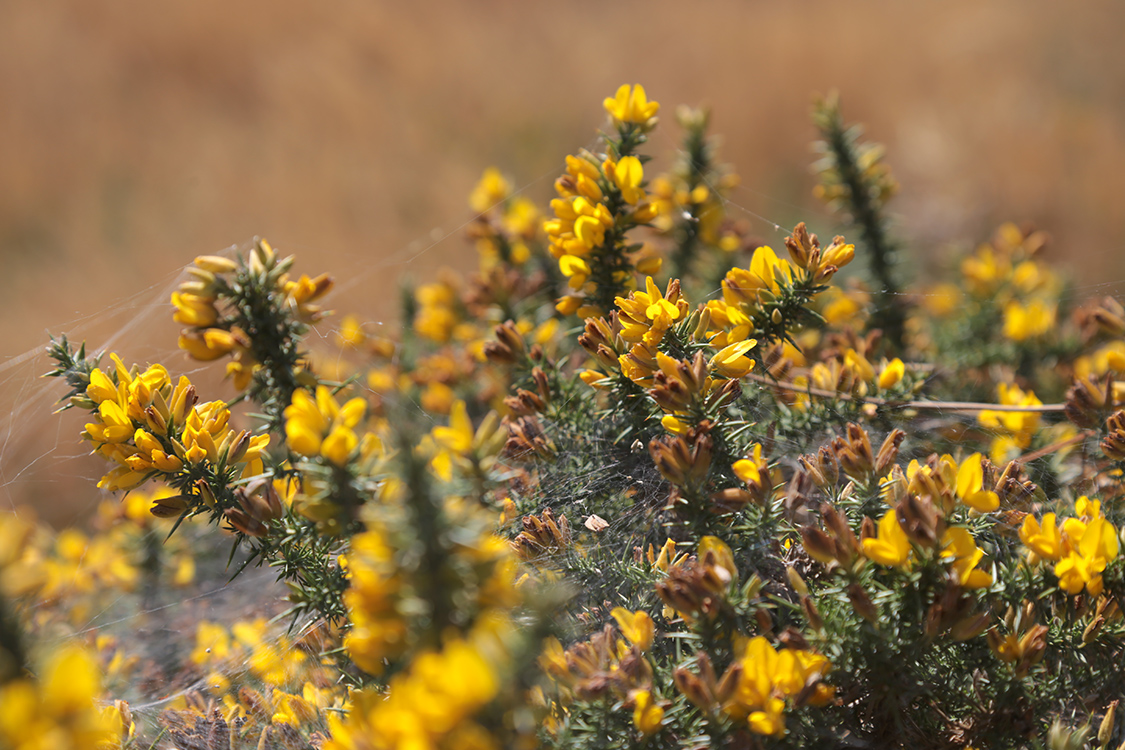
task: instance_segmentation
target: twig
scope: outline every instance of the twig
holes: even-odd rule
[[[1025,464],[1055,452],[1071,445],[1079,443],[1096,434],[1095,430],[1089,429],[1081,432],[1071,437],[1061,441],[1058,441],[1045,447],[1016,458],[1014,462],[1020,464]]]

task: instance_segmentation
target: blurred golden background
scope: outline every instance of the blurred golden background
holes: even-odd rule
[[[893,205],[918,268],[954,244],[975,245],[1001,221],[1032,222],[1054,235],[1048,255],[1063,262],[1092,295],[1125,275],[1120,198],[1125,192],[1125,59],[1118,37],[1125,24],[1125,6],[1105,0],[1074,5],[1037,0],[921,2],[717,2],[429,3],[173,0],[157,3],[12,0],[0,5],[0,247],[7,282],[3,306],[0,422],[0,504],[30,499],[59,521],[53,500],[99,474],[81,460],[80,417],[48,415],[60,384],[35,380],[47,363],[37,355],[49,331],[120,349],[127,360],[163,357],[174,349],[175,328],[165,304],[177,274],[192,258],[264,235],[283,252],[298,254],[298,271],[332,273],[345,283],[329,304],[372,321],[394,320],[397,277],[426,278],[443,263],[466,270],[476,259],[457,229],[470,217],[467,195],[485,167],[496,164],[532,197],[545,202],[565,155],[590,142],[605,119],[600,102],[622,83],[641,83],[665,109],[649,151],[669,155],[679,142],[673,109],[679,103],[712,105],[722,156],[743,178],[733,198],[760,235],[779,243],[771,222],[789,226],[802,219],[823,233],[836,227],[811,195],[809,106],[813,92],[841,91],[846,119],[864,122],[869,138],[885,143],[902,191]],[[191,367],[179,354],[166,363],[172,370]]]

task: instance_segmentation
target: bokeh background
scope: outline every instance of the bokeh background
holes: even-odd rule
[[[762,237],[802,219],[824,233],[835,227],[811,195],[809,106],[813,92],[841,91],[846,119],[865,122],[870,137],[886,144],[902,190],[895,202],[900,234],[912,243],[910,268],[927,273],[952,251],[980,242],[1002,219],[1033,223],[1054,235],[1049,255],[1062,261],[1090,294],[1124,277],[1125,191],[1125,5],[1108,0],[1071,4],[1043,0],[876,2],[641,1],[548,3],[243,0],[7,1],[0,4],[0,255],[5,283],[0,325],[0,504],[31,500],[51,519],[66,521],[62,500],[101,468],[83,463],[79,416],[49,416],[60,387],[37,379],[46,333],[68,333],[142,361],[174,350],[175,327],[164,304],[179,272],[192,258],[264,235],[311,273],[328,270],[346,281],[330,303],[372,321],[394,320],[397,277],[426,278],[443,264],[467,270],[474,262],[472,249],[456,231],[470,216],[466,196],[485,167],[497,164],[533,197],[544,202],[565,155],[588,143],[605,118],[600,102],[623,82],[639,82],[666,108],[651,151],[668,155],[676,147],[675,104],[710,104],[724,157],[744,178],[732,199]],[[190,368],[186,359],[173,357],[169,368]]]

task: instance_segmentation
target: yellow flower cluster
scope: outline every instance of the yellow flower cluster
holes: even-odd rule
[[[114,739],[114,723],[111,714],[100,709],[95,702],[101,697],[100,670],[92,655],[78,646],[67,646],[52,655],[38,679],[22,678],[0,684],[0,746],[8,750],[40,750],[46,748],[62,750],[91,750],[109,745]]]
[[[641,159],[630,153],[617,153],[600,157],[583,150],[576,156],[568,156],[566,173],[554,183],[559,197],[550,202],[555,216],[543,223],[549,242],[549,250],[574,293],[559,300],[558,309],[565,314],[577,313],[583,317],[606,314],[597,300],[605,295],[605,289],[616,290],[629,288],[634,284],[632,250],[621,245],[627,229],[653,221],[658,209],[648,201],[644,188],[644,169]],[[654,125],[659,104],[647,101],[643,88],[622,86],[614,99],[606,99],[605,106],[622,132],[649,129]],[[650,258],[638,271],[653,274],[659,267],[659,258]]]
[[[755,362],[747,354],[758,344],[755,339],[732,340],[730,335],[718,332],[707,333],[708,312],[704,307],[688,320],[689,302],[682,296],[678,280],[670,281],[665,292],[661,292],[650,277],[646,277],[646,289],[616,299],[619,310],[611,321],[604,318],[588,318],[579,342],[602,367],[644,388],[664,413],[662,423],[669,432],[680,434],[737,395],[737,381],[753,369]],[[658,349],[670,329],[679,323],[693,326],[685,331],[698,346],[709,342],[717,351],[708,359],[699,350],[691,360],[678,360]],[[596,388],[608,387],[613,382],[603,371],[588,369],[579,375],[583,381]],[[739,333],[749,334],[749,327]]]
[[[440,650],[419,653],[405,670],[392,678],[386,691],[364,690],[353,694],[350,710],[345,718],[329,717],[332,739],[324,745],[325,750],[413,750],[420,747],[438,750],[498,750],[500,743],[485,726],[475,720],[478,713],[496,697],[501,688],[500,669],[508,659],[504,639],[512,637],[513,624],[502,618],[491,618],[479,624],[467,637],[449,637]]]
[[[763,636],[756,636],[745,643],[743,653],[732,668],[738,675],[733,687],[728,696],[714,696],[722,708],[723,713],[737,721],[745,721],[753,733],[777,737],[785,735],[784,709],[786,700],[795,701],[800,696],[803,705],[824,705],[833,698],[834,689],[820,681],[832,667],[831,663],[824,656],[808,650],[784,648],[778,651]]]
[[[1000,464],[1016,457],[1019,453],[1028,449],[1040,426],[1040,415],[1036,412],[982,410],[977,417],[982,426],[994,433],[989,453],[993,463]],[[1015,406],[1041,406],[1042,403],[1033,391],[1024,391],[1018,385],[1001,382],[997,386],[998,403],[1002,405]]]
[[[1047,244],[1047,235],[1042,232],[1025,233],[1013,223],[1004,223],[997,231],[992,241],[982,244],[974,254],[964,259],[961,264],[962,275],[970,292],[980,298],[991,297],[999,293],[1006,296],[999,301],[1004,304],[1015,296],[1056,289],[1059,283],[1055,274],[1033,258]]]
[[[977,567],[985,554],[976,545],[975,540],[967,529],[960,527],[951,527],[946,530],[942,539],[941,558],[951,560],[951,570],[959,584],[965,589],[985,588],[992,584],[992,576]],[[881,565],[900,567],[908,566],[913,555],[914,548],[897,515],[893,509],[886,512],[878,524],[877,535],[862,540],[862,550],[865,556]]]
[[[455,400],[451,406],[448,426],[436,425],[423,442],[422,449],[432,455],[431,464],[436,475],[446,481],[451,481],[455,466],[470,473],[486,471],[494,465],[507,439],[507,432],[496,411],[490,411],[475,430],[468,415],[466,404],[461,400]]]
[[[189,278],[172,295],[175,321],[186,326],[179,336],[179,346],[196,360],[211,361],[230,355],[233,360],[227,364],[227,373],[239,390],[245,390],[260,367],[251,333],[259,335],[262,330],[276,330],[284,321],[259,319],[258,303],[271,298],[277,310],[298,326],[313,322],[325,314],[315,302],[331,289],[332,281],[326,273],[313,279],[305,275],[293,281],[287,274],[294,258],[279,259],[267,241],[258,240],[245,265],[222,256],[199,256],[188,270]]]
[[[338,684],[338,672],[325,661],[316,657],[322,649],[334,645],[323,628],[315,628],[297,641],[263,618],[251,620],[236,620],[229,628],[207,620],[198,622],[189,668],[206,675],[190,690],[180,692],[166,702],[163,723],[177,746],[194,746],[206,743],[209,736],[230,734],[232,743],[266,746],[296,746],[306,743],[302,735],[326,731],[328,713],[344,710],[347,700],[346,690]]]
[[[237,431],[229,427],[230,413],[223,402],[215,401],[199,404],[194,386],[183,375],[174,386],[166,369],[158,363],[141,372],[137,368],[127,369],[115,354],[111,354],[115,367],[108,375],[99,368],[93,368],[83,404],[92,407],[94,421],[86,425],[83,437],[95,446],[95,452],[117,465],[99,481],[98,486],[110,490],[127,490],[135,488],[151,477],[159,475],[171,483],[178,474],[190,475],[200,464],[207,464],[217,471],[240,467],[243,478],[260,474],[263,468],[261,454],[271,441],[268,434],[252,436],[246,431]]]
[[[881,483],[881,495],[885,502],[894,505],[909,495],[929,497],[945,516],[954,514],[958,502],[979,513],[994,512],[999,506],[999,497],[993,489],[985,485],[985,459],[980,453],[975,453],[958,462],[950,455],[932,456],[924,462],[911,459],[905,471],[895,465]]]
[[[802,390],[812,388],[825,392],[842,394],[841,396],[865,396],[876,390],[891,390],[902,380],[906,372],[904,363],[898,358],[882,364],[878,372],[865,355],[853,348],[848,348],[831,359],[814,362],[805,374],[794,377],[791,384]],[[815,402],[807,393],[798,391],[793,396],[793,407],[800,411],[807,411]]]
[[[645,737],[654,734],[661,729],[665,711],[654,695],[652,664],[642,655],[652,647],[655,635],[655,623],[644,610],[633,612],[618,606],[610,612],[626,639],[617,638],[610,624],[587,640],[576,644],[566,651],[556,638],[547,638],[540,662],[546,672],[554,681],[563,705],[579,700],[595,700],[613,695],[633,707],[633,724]]]
[[[513,196],[511,185],[496,168],[490,167],[484,173],[470,195],[470,205],[479,215],[468,230],[477,250],[481,272],[489,272],[500,264],[508,264],[519,268],[532,257],[532,246],[539,240],[542,223],[540,211],[533,201],[523,196]]]
[[[414,331],[424,338],[437,343],[446,343],[452,341],[466,342],[479,337],[479,332],[474,324],[466,320],[464,308],[459,298],[459,282],[453,274],[446,272],[439,281],[421,285],[414,291],[418,307],[413,323]]]
[[[353,661],[371,675],[382,674],[388,662],[409,650],[421,633],[408,630],[425,604],[418,599],[417,583],[406,570],[386,530],[370,522],[366,531],[353,537],[351,548],[341,562],[350,583],[343,598],[351,626],[344,636],[344,646]],[[476,592],[473,597],[462,602],[470,618],[485,621],[516,605],[521,598],[515,588],[516,560],[512,546],[486,529],[473,540],[464,539],[446,559],[443,570],[425,570],[418,573],[445,587],[463,576],[461,583]],[[446,501],[445,512],[469,525],[480,520],[481,512],[453,498]]]
[[[268,620],[202,622],[184,645],[177,682],[134,723],[127,704],[115,704],[105,721],[124,747],[150,744],[149,729],[174,746],[318,747],[351,750],[711,744],[802,746],[847,738],[874,746],[1003,745],[1014,715],[1032,744],[1050,710],[1090,721],[1117,697],[1112,675],[1121,657],[1120,460],[1125,454],[1125,386],[1125,306],[1103,299],[1064,326],[1057,279],[1035,257],[1044,237],[1007,226],[961,265],[960,284],[920,296],[884,273],[895,245],[881,205],[895,188],[879,149],[858,144],[856,131],[825,127],[822,193],[863,236],[875,283],[831,286],[857,250],[840,236],[824,245],[800,223],[784,241],[786,254],[755,242],[724,210],[733,180],[711,161],[704,113],[684,111],[684,156],[670,176],[655,179],[641,150],[659,112],[642,87],[626,85],[603,103],[611,123],[599,148],[569,156],[547,219],[496,169],[487,169],[469,198],[480,271],[464,279],[448,272],[405,299],[406,330],[375,337],[359,318],[345,317],[325,354],[303,350],[330,279],[288,276],[291,263],[260,241],[243,260],[200,256],[172,300],[183,348],[198,359],[228,361],[227,373],[261,409],[262,435],[238,429],[228,403],[200,403],[194,385],[160,367],[102,367],[64,342],[51,348],[74,404],[92,413],[83,435],[112,466],[100,486],[131,491],[152,477],[174,488],[104,507],[98,532],[36,533],[29,524],[0,515],[0,607],[31,632],[93,630],[98,663],[66,654],[67,668],[12,680],[4,665],[26,666],[26,653],[0,626],[0,746],[68,746],[99,697],[88,675],[100,671],[132,696],[152,690],[149,674],[177,672],[132,645],[122,626],[164,610],[150,601],[200,575],[209,590],[220,567],[179,547],[157,550],[163,522],[208,510],[235,539],[232,560],[267,563],[283,573],[290,611],[311,625],[302,636],[282,635]],[[1076,487],[1097,488],[1101,502],[1082,496],[1067,519],[1032,480],[1069,498]],[[137,619],[100,611],[101,602],[142,600]],[[283,461],[264,474],[270,434],[284,438]],[[677,269],[666,285],[653,278],[661,256]],[[1038,679],[1049,647],[1052,678],[1020,686],[1010,680]],[[1000,405],[965,402],[997,387]],[[584,320],[577,338],[564,320],[575,313]],[[966,428],[967,411],[992,435]],[[885,439],[874,444],[864,425],[876,425]],[[980,660],[985,634],[996,659]],[[172,542],[200,541],[195,527]],[[817,119],[838,117],[828,102]]]
[[[350,585],[343,597],[352,627],[344,637],[344,646],[353,661],[368,673],[377,675],[382,673],[387,659],[397,655],[406,645],[406,622],[400,613],[396,601],[400,595],[401,577],[396,570],[393,552],[379,532],[370,530],[354,537],[345,563]]]
[[[327,387],[320,385],[316,387],[315,398],[302,388],[293,393],[293,403],[284,410],[287,445],[293,453],[309,458],[320,456],[336,466],[343,467],[358,451],[368,456],[379,444],[378,438],[370,433],[366,433],[361,441],[355,430],[363,419],[368,405],[363,398],[357,397],[351,399],[341,406]]]
[[[1093,597],[1099,596],[1103,589],[1102,572],[1108,563],[1117,557],[1119,550],[1117,530],[1102,514],[1100,501],[1082,496],[1075,501],[1075,516],[1066,518],[1060,527],[1053,512],[1045,514],[1041,523],[1032,514],[1026,516],[1019,532],[1021,540],[1029,550],[1029,563],[1035,564],[1042,560],[1055,562],[1054,571],[1061,589],[1072,595],[1080,593],[1084,588]]]

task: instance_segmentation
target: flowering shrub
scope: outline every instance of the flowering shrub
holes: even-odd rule
[[[407,292],[398,335],[374,336],[353,316],[340,322],[333,353],[307,349],[331,278],[301,276],[263,239],[238,257],[198,257],[171,301],[181,348],[198,361],[222,360],[237,398],[218,401],[161,364],[131,365],[52,341],[53,374],[70,386],[62,407],[87,412],[83,438],[108,466],[99,486],[125,495],[105,508],[95,537],[66,530],[53,540],[20,517],[0,517],[0,746],[233,748],[766,747],[1106,747],[1125,738],[1116,718],[1125,645],[1121,470],[1125,467],[1125,308],[1110,298],[1071,311],[1064,280],[1038,258],[1047,236],[1008,225],[960,262],[960,273],[941,283],[911,286],[885,211],[897,187],[878,147],[844,124],[835,98],[817,103],[819,196],[838,214],[843,235],[824,242],[802,222],[771,249],[726,211],[736,176],[718,162],[705,111],[680,110],[684,150],[668,174],[652,174],[647,146],[661,107],[639,86],[623,86],[603,103],[609,118],[598,148],[568,156],[545,214],[490,169],[470,197],[480,269],[466,281],[450,273]],[[41,660],[28,650],[27,628],[78,629],[95,591],[152,592],[193,581],[198,550],[218,535],[230,542],[231,572],[266,564],[288,586],[285,635],[261,618],[198,623],[195,649],[159,662],[176,692],[143,721],[98,685],[157,671],[152,654],[104,635]],[[94,554],[94,576],[73,564]]]

